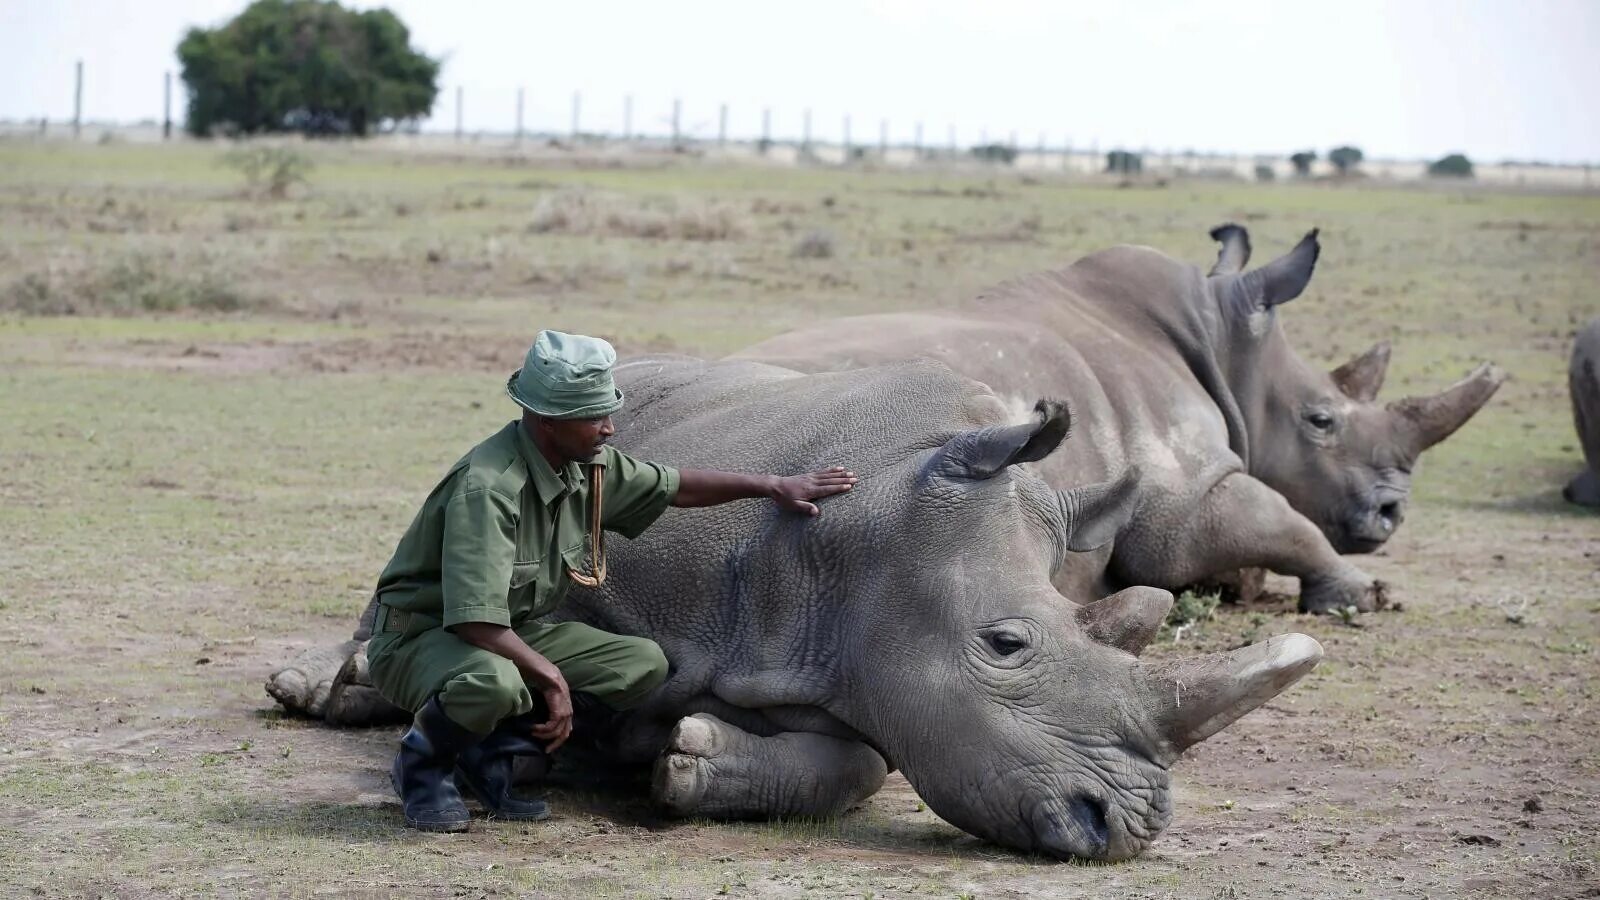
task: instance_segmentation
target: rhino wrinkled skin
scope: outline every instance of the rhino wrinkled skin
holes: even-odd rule
[[[1576,428],[1585,459],[1586,470],[1571,480],[1562,493],[1567,501],[1580,505],[1600,508],[1600,317],[1587,323],[1576,337],[1569,367],[1569,386]]]
[[[1413,468],[1422,451],[1448,436],[1489,399],[1505,376],[1487,363],[1440,395],[1374,403],[1388,366],[1389,346],[1382,343],[1329,373],[1310,368],[1288,345],[1275,310],[1304,291],[1321,248],[1314,230],[1286,256],[1247,273],[1250,245],[1244,228],[1228,224],[1211,232],[1223,247],[1210,274],[1145,246],[1118,246],[1088,255],[1065,269],[1029,276],[1003,285],[957,311],[874,315],[837,320],[770,339],[732,356],[810,372],[833,371],[901,359],[930,356],[987,385],[1022,411],[1029,396],[1069,396],[1082,421],[1083,446],[1038,462],[1037,471],[1054,487],[1114,479],[1132,468],[1140,472],[1138,511],[1111,544],[1092,554],[1070,556],[1055,583],[1072,596],[1100,596],[1123,585],[1144,584],[1176,590],[1244,568],[1264,568],[1300,578],[1302,610],[1319,612],[1351,606],[1367,611],[1383,605],[1385,588],[1339,554],[1372,552],[1387,541],[1403,518]]]

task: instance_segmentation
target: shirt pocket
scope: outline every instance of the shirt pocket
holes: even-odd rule
[[[524,561],[513,562],[511,578],[509,588],[513,591],[521,590],[536,582],[543,560]]]

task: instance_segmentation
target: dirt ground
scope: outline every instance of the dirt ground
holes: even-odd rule
[[[772,171],[678,160],[597,170],[508,158],[441,159],[318,147],[312,182],[281,203],[249,198],[207,147],[0,146],[0,896],[1074,897],[1600,897],[1600,517],[1564,506],[1558,489],[1580,466],[1563,381],[1571,331],[1600,310],[1600,198],[1400,187],[1222,183],[1116,184],[991,172]],[[1480,417],[1422,461],[1407,522],[1385,551],[1357,562],[1391,583],[1400,608],[1348,622],[1294,615],[1292,601],[1228,608],[1148,652],[1186,655],[1298,630],[1323,642],[1327,660],[1294,689],[1188,753],[1176,769],[1174,825],[1143,858],[1115,866],[1065,864],[1009,852],[964,835],[926,810],[902,778],[839,821],[762,823],[677,822],[655,817],[636,783],[566,780],[551,795],[557,817],[538,826],[478,822],[470,835],[421,835],[404,828],[385,776],[397,729],[339,731],[280,714],[260,687],[267,674],[306,646],[343,637],[418,501],[457,454],[508,417],[499,389],[539,327],[607,334],[625,353],[667,349],[713,356],[795,325],[851,312],[956,304],[989,284],[1119,241],[1146,243],[1201,264],[1213,258],[1205,228],[1231,218],[1249,225],[1261,261],[1320,224],[1326,251],[1311,290],[1282,314],[1304,356],[1330,367],[1382,337],[1396,343],[1388,397],[1441,387],[1488,358],[1513,376]],[[603,195],[606,216],[578,222],[574,195]]]

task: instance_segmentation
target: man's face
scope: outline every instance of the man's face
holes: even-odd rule
[[[550,438],[549,445],[566,460],[580,463],[591,461],[600,451],[607,440],[616,433],[610,416],[590,419],[541,420]]]

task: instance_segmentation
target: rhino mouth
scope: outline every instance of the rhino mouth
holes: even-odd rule
[[[1347,519],[1327,535],[1337,551],[1343,554],[1362,554],[1371,553],[1382,547],[1393,535],[1405,517],[1403,505],[1400,501],[1389,501],[1363,510],[1355,516]]]

